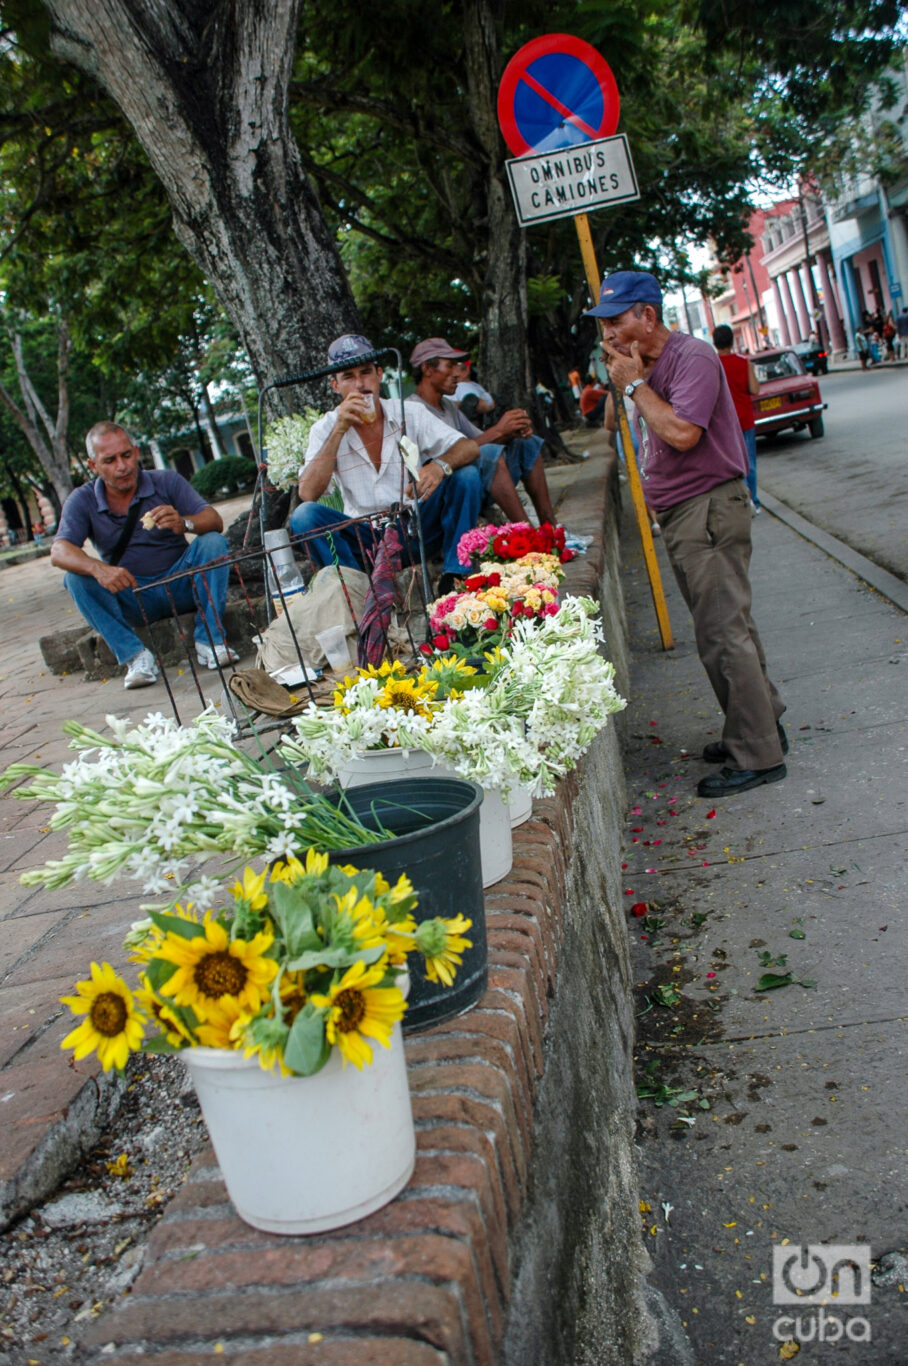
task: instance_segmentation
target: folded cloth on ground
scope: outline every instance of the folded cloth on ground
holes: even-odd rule
[[[250,710],[274,717],[290,717],[304,710],[309,701],[308,693],[296,701],[289,690],[274,680],[265,670],[260,669],[236,670],[229,678],[228,685],[232,693]]]
[[[351,661],[357,657],[358,628],[370,584],[368,576],[357,568],[324,566],[313,576],[307,592],[294,594],[286,599],[286,611],[276,618],[263,633],[256,661],[258,668],[270,673],[299,662],[299,654],[310,668],[322,668],[327,662],[326,655],[317,638],[319,633],[333,626],[341,626],[347,638]]]

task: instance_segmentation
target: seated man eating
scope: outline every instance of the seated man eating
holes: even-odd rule
[[[293,535],[335,528],[350,518],[380,513],[412,501],[412,483],[397,444],[402,434],[398,405],[379,396],[383,370],[364,358],[375,349],[362,335],[346,334],[332,342],[328,350],[328,363],[350,361],[350,366],[331,376],[331,388],[342,397],[339,405],[313,425],[299,482],[300,505],[291,514],[289,526]],[[419,449],[421,463],[416,487],[426,550],[442,547],[444,571],[437,588],[440,594],[449,592],[456,577],[463,572],[456,555],[460,537],[475,526],[481,501],[477,443],[450,428],[410,399],[405,403],[406,433]],[[361,538],[354,527],[331,531],[339,563],[364,570]],[[308,543],[314,559],[322,566],[334,562],[328,537],[317,536]],[[343,514],[317,502],[331,485],[340,489],[343,500]]]
[[[85,620],[105,641],[120,664],[128,664],[124,686],[130,690],[155,683],[159,672],[153,653],[143,645],[133,627],[172,615],[171,599],[180,613],[199,608],[194,631],[198,661],[210,670],[239,658],[223,641],[223,620],[230,566],[225,564],[137,596],[133,591],[186,569],[202,566],[228,554],[221,516],[175,470],[141,470],[139,450],[127,432],[115,422],[96,422],[86,437],[89,466],[97,479],[74,490],[65,502],[51,552],[51,563],[65,571],[64,584]],[[101,558],[90,556],[81,547],[90,538]],[[195,533],[195,539],[187,544],[186,532]]]
[[[453,399],[466,353],[452,348],[442,337],[422,340],[414,349],[409,360],[417,386],[416,398],[432,413],[454,431],[473,440],[481,448],[479,466],[483,495],[496,501],[510,521],[525,521],[526,515],[516,487],[517,482],[522,480],[541,523],[557,524],[541,457],[544,440],[534,434],[528,414],[523,409],[510,409],[489,429],[482,431],[473,424]]]

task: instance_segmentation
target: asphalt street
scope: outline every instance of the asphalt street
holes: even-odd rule
[[[821,394],[828,407],[824,416],[825,436],[814,441],[804,431],[758,440],[758,486],[903,580],[908,579],[908,364],[875,367],[867,371],[844,370],[820,377]]]

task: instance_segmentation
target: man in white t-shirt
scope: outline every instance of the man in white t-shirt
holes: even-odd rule
[[[484,496],[496,502],[510,521],[525,521],[526,514],[516,487],[518,481],[523,482],[541,523],[557,524],[541,456],[543,439],[534,435],[528,414],[522,409],[508,409],[494,426],[483,432],[470,421],[454,401],[455,377],[464,353],[452,347],[442,338],[429,338],[418,343],[410,357],[411,369],[417,386],[416,398],[450,428],[474,440],[480,448],[479,469]]]
[[[331,376],[331,387],[342,398],[338,406],[313,425],[299,482],[300,504],[291,515],[289,525],[293,536],[319,530],[330,531],[339,563],[365,569],[362,529],[337,527],[351,518],[388,511],[393,505],[413,504],[412,484],[398,446],[402,433],[398,405],[380,397],[382,369],[364,358],[375,350],[368,339],[357,334],[346,334],[332,342],[328,350],[328,364],[349,360],[351,366]],[[456,554],[460,537],[475,526],[482,498],[478,467],[479,449],[476,442],[455,432],[417,403],[405,403],[406,434],[419,450],[420,466],[416,489],[425,544],[428,551],[442,547],[443,571],[438,592],[449,592],[454,578],[463,572]],[[334,562],[328,538],[319,536],[308,542],[313,557],[321,566]],[[331,487],[340,489],[344,509],[341,514],[317,501]]]

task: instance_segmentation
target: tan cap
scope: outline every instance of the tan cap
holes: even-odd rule
[[[443,358],[460,359],[466,357],[469,353],[462,350],[453,349],[443,338],[429,338],[418,343],[413,350],[410,357],[410,364],[414,367],[434,358]]]

